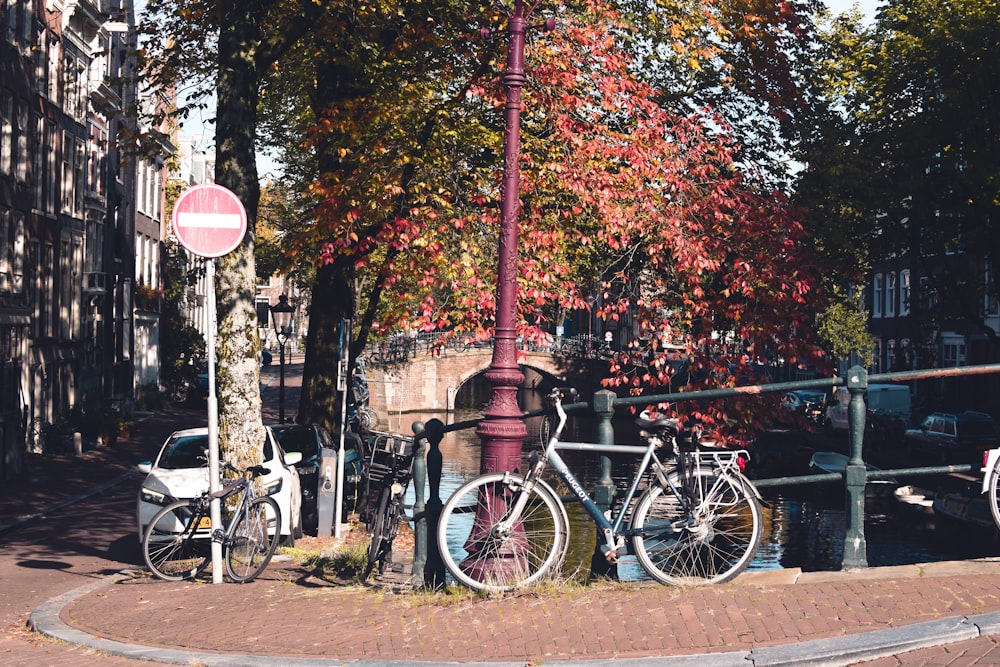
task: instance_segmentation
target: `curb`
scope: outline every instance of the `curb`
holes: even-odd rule
[[[673,656],[616,659],[607,657],[581,660],[554,660],[545,662],[562,667],[592,667],[611,663],[625,667],[673,666],[678,667],[791,667],[840,667],[911,651],[1000,633],[1000,611],[985,614],[947,618],[900,627],[736,652]],[[464,667],[524,667],[524,661],[439,662],[381,659],[348,659],[275,656],[248,654],[226,654],[129,644],[85,633],[65,623],[60,616],[62,609],[69,603],[94,591],[133,576],[129,571],[123,572],[94,581],[55,597],[40,605],[31,614],[27,623],[29,628],[45,636],[71,644],[123,657],[172,664],[196,664],[212,667],[323,667],[333,665],[356,665],[360,667],[427,667],[431,665],[452,665]]]

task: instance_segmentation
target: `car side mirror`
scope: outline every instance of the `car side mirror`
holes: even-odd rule
[[[295,465],[301,462],[303,458],[301,452],[286,452],[284,455],[284,460],[286,465]]]
[[[151,472],[152,466],[152,461],[144,461],[137,464],[137,468],[141,473],[148,474]]]

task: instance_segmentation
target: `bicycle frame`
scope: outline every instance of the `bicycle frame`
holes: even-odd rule
[[[645,446],[561,441],[560,437],[568,418],[560,401],[556,400],[555,408],[560,419],[540,457],[537,452],[532,454],[532,466],[525,478],[525,489],[529,492],[546,467],[550,465],[555,472],[569,487],[585,510],[606,537],[602,549],[610,559],[615,558],[616,551],[624,546],[624,539],[632,536],[629,531],[623,529],[628,510],[636,496],[641,482],[653,462],[652,469],[661,485],[672,490],[678,501],[684,503],[684,494],[680,493],[667,474],[672,468],[666,466],[655,456],[655,450],[665,444],[658,435],[650,434]],[[616,516],[610,517],[600,509],[559,454],[560,450],[637,455],[641,458],[629,487],[622,499],[621,508]],[[726,472],[736,464],[741,451],[717,452],[695,452],[692,457],[680,456],[677,462],[683,465],[692,460],[699,471],[703,462],[712,470]],[[530,494],[522,492],[505,520],[499,523],[502,530],[510,530],[521,515]],[[732,484],[739,479],[725,475],[716,480],[715,484]],[[746,485],[759,498],[757,490],[751,485]],[[676,442],[671,442],[672,450],[676,450]]]

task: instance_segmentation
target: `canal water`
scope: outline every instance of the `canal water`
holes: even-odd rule
[[[846,527],[846,515],[842,486],[825,484],[767,489],[764,500],[764,538],[750,570],[800,568],[804,571],[836,571],[841,569]],[[868,567],[968,559],[1000,555],[1000,545],[995,534],[944,523],[896,502],[891,495],[866,501],[865,533]],[[446,434],[441,446],[443,457],[441,496],[444,501],[463,482],[479,474],[480,458],[480,441],[473,428]],[[592,522],[576,501],[571,499],[565,502],[570,518],[571,550],[566,560],[569,573],[588,571],[595,544],[595,530]],[[570,467],[588,489],[592,489],[599,475],[599,457],[595,454],[565,451],[563,455]],[[619,489],[625,489],[631,480],[637,460],[633,457],[614,457],[612,464],[612,477]],[[593,423],[571,418],[563,435],[563,440],[593,442],[595,438]],[[445,417],[443,414],[389,415],[388,428],[409,434],[413,422]],[[539,448],[541,419],[528,419],[528,437],[523,446],[524,460]],[[631,419],[615,421],[616,442],[638,442]],[[447,417],[450,424],[481,417],[480,411],[464,410]],[[786,472],[782,474],[806,474],[805,468],[796,473]]]

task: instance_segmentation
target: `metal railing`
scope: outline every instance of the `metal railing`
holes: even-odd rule
[[[1000,363],[942,369],[920,370],[869,375],[863,367],[850,368],[846,378],[838,377],[699,391],[631,397],[618,397],[609,390],[595,391],[592,401],[564,405],[567,412],[593,411],[598,418],[597,437],[598,444],[613,444],[615,440],[612,420],[618,407],[646,406],[656,403],[729,398],[810,389],[829,389],[845,385],[850,393],[848,409],[850,456],[844,473],[828,473],[752,480],[758,488],[844,481],[847,517],[842,570],[867,569],[867,548],[864,534],[865,486],[869,479],[885,479],[902,476],[915,476],[978,471],[979,465],[966,464],[875,470],[869,470],[862,455],[867,410],[865,396],[869,383],[891,382],[1000,373]],[[414,585],[438,586],[444,582],[444,567],[437,555],[435,541],[438,515],[444,503],[439,494],[443,459],[439,446],[445,434],[476,427],[481,420],[468,420],[447,425],[434,418],[426,423],[414,422],[413,429],[416,438],[413,479],[415,497],[414,512],[414,556],[412,581]],[[600,456],[601,472],[592,498],[604,509],[610,508],[615,493],[610,457]],[[544,409],[524,414],[525,418],[545,414]]]
[[[408,363],[422,355],[438,356],[477,350],[492,351],[494,338],[476,339],[469,336],[445,336],[440,333],[420,333],[412,336],[401,335],[370,343],[363,354],[367,366],[378,368]],[[601,337],[594,335],[578,335],[570,337],[553,336],[540,340],[517,339],[516,349],[528,352],[543,352],[562,357],[578,359],[606,359],[614,356],[615,350]]]

